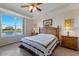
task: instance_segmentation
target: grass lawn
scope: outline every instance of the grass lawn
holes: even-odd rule
[[[14,30],[2,30],[2,32],[14,32]],[[16,29],[16,32],[21,32],[21,29]]]

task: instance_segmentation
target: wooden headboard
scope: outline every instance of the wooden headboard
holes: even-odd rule
[[[41,27],[43,28],[39,28],[39,33],[46,34],[52,34],[58,37],[59,39],[59,27],[55,28],[57,27]]]

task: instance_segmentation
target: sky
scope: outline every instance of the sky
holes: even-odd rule
[[[14,20],[15,18],[14,16],[9,16],[3,15],[2,18],[2,28],[5,28],[6,26],[10,26],[14,27],[15,23],[16,22],[16,28],[22,28],[22,18],[18,17],[17,18],[16,16],[16,21]]]

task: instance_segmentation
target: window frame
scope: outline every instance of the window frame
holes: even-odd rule
[[[1,24],[2,20],[2,16],[0,14],[0,36],[1,38],[2,26]]]

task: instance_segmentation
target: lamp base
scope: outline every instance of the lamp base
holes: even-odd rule
[[[67,32],[67,36],[69,36],[69,32]]]

